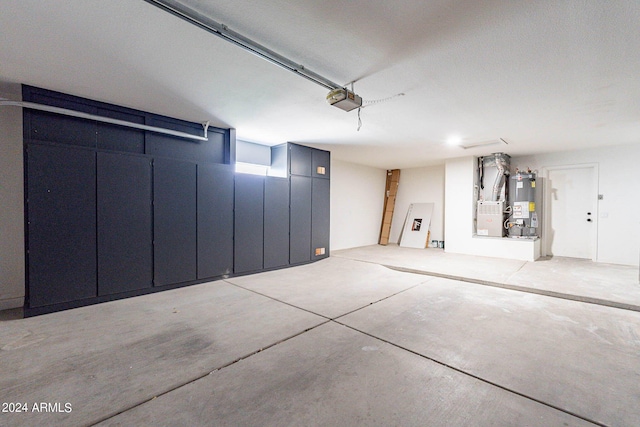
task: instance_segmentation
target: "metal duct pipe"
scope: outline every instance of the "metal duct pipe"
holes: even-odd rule
[[[501,153],[494,154],[497,169],[497,173],[492,190],[491,201],[498,201],[502,188],[504,184],[504,180],[506,169],[506,163]]]

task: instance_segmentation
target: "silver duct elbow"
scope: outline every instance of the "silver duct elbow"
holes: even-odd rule
[[[504,182],[506,166],[505,161],[503,157],[496,154],[495,159],[497,169],[497,173],[492,190],[491,201],[498,201]]]

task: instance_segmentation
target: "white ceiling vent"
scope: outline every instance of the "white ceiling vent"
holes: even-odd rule
[[[500,138],[497,139],[478,142],[463,143],[459,145],[461,148],[465,149],[469,149],[478,147],[482,147],[501,144],[499,145],[508,145],[508,144],[504,139]]]

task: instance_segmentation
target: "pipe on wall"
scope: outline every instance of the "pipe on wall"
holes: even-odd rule
[[[208,141],[208,130],[209,122],[202,123],[204,135],[200,136],[174,130],[141,124],[91,114],[63,108],[40,104],[29,102],[4,100],[0,100],[0,106],[15,106],[43,111],[81,118],[91,120],[122,126],[144,130],[189,139],[201,141]]]

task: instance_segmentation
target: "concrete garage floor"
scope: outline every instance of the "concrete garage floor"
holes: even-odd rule
[[[26,319],[17,319],[15,313],[0,314],[0,402],[27,403],[27,413],[0,412],[0,426],[143,426],[364,425],[467,426],[637,426],[640,413],[640,313],[633,307],[638,304],[637,268],[596,265],[580,261],[554,259],[533,263],[455,256],[436,250],[407,250],[403,248],[376,246],[333,252],[331,258],[308,265],[220,281]],[[462,276],[462,281],[423,274],[433,267],[436,276]],[[570,296],[581,297],[581,285],[590,302],[577,301]],[[412,274],[377,264],[415,270]],[[539,291],[560,292],[557,296],[541,295]],[[44,402],[46,411],[33,411]],[[517,290],[498,286],[517,284]]]
[[[542,258],[535,262],[445,253],[442,249],[419,249],[405,248],[390,244],[386,246],[377,245],[332,252],[332,256],[336,256],[375,263],[408,272],[425,273],[440,277],[460,279],[474,283],[489,285],[600,304],[640,311],[640,278],[638,267],[593,262],[589,260],[556,257]]]

